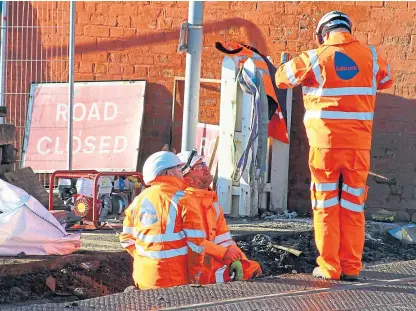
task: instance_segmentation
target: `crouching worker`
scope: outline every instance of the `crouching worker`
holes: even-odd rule
[[[134,258],[133,271],[133,278],[136,286],[141,289],[151,289],[184,285],[189,284],[198,284],[202,271],[204,252],[203,246],[205,234],[199,209],[196,202],[190,195],[183,192],[187,186],[183,178],[181,170],[183,163],[173,152],[160,151],[150,156],[146,161],[143,168],[143,181],[151,187],[144,190],[131,204],[126,210],[123,225],[123,232],[120,236],[121,245]]]
[[[249,260],[232,239],[231,235],[227,226],[223,211],[218,202],[217,194],[210,187],[212,180],[212,176],[201,156],[197,154],[196,150],[179,153],[178,156],[185,164],[182,169],[185,181],[190,185],[185,192],[194,196],[197,200],[203,220],[206,238],[204,242],[205,250],[205,254],[203,272],[200,280],[200,284],[208,284],[219,283],[236,280],[247,280],[259,276],[262,272],[260,266],[257,262]]]

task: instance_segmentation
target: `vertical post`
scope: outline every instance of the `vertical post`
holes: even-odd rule
[[[6,68],[7,34],[7,9],[8,1],[3,1],[1,11],[2,9],[1,16],[1,38],[0,45],[1,43],[0,58],[0,105],[1,107],[5,106],[5,92],[6,72]],[[4,117],[0,117],[0,124],[4,124]]]
[[[72,170],[72,156],[73,134],[73,119],[74,85],[74,63],[75,41],[75,1],[70,1],[70,24],[69,43],[68,47],[69,69],[68,75],[69,81],[68,80],[69,87],[68,110],[68,170]]]
[[[189,1],[188,24],[188,31],[187,50],[186,61],[185,84],[183,119],[183,125],[181,149],[183,151],[190,150],[196,147],[196,132],[198,120],[199,108],[200,75],[201,69],[202,40],[203,38],[203,25],[204,1]]]
[[[281,213],[287,211],[288,182],[289,172],[290,139],[290,135],[292,114],[292,109],[293,89],[287,89],[286,98],[287,122],[287,128],[289,139],[289,144],[283,143],[274,139],[272,146],[271,188],[271,197],[270,211]],[[289,61],[289,54],[285,52],[281,54],[281,65]]]

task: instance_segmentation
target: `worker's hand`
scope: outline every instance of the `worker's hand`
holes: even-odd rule
[[[228,247],[223,259],[228,261],[233,262],[237,260],[242,259],[242,257],[239,251],[234,247]]]

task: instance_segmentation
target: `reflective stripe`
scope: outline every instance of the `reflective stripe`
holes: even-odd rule
[[[204,248],[203,246],[199,246],[192,242],[188,241],[187,243],[189,247],[190,247],[193,252],[198,253],[202,253],[204,252]]]
[[[206,236],[204,231],[200,230],[188,229],[184,229],[185,234],[187,238],[205,238]]]
[[[372,52],[373,64],[373,75],[372,86],[374,94],[376,94],[377,88],[377,77],[376,77],[379,70],[379,67],[378,62],[376,48],[375,50],[374,46],[370,46],[371,54]]]
[[[214,206],[216,210],[216,218],[218,221],[218,219],[220,215],[220,207],[218,202],[214,202]]]
[[[354,188],[346,184],[344,184],[342,188],[342,190],[348,193],[358,197],[359,196],[360,196],[364,193],[365,189],[364,187],[362,188]]]
[[[388,82],[391,78],[390,65],[388,65],[387,68],[387,76],[383,78],[383,79],[379,82],[383,84],[384,83]]]
[[[232,240],[228,240],[230,241],[226,241],[219,244],[218,245],[225,247],[227,247],[231,245],[236,245],[236,243]]]
[[[317,57],[316,50],[308,50],[307,53],[309,57],[310,62],[313,73],[314,73],[316,82],[318,83],[320,87],[323,85],[323,81],[320,68]]]
[[[123,230],[122,233],[125,234],[134,234],[135,228],[133,227],[123,226]]]
[[[230,233],[231,232],[227,232],[225,233],[224,233],[215,237],[214,242],[216,244],[218,244],[225,241],[232,239],[232,237]]]
[[[312,207],[315,208],[328,208],[336,205],[339,203],[338,198],[339,197],[335,197],[330,199],[324,200],[313,200],[312,203]]]
[[[344,208],[352,211],[359,212],[363,212],[364,208],[364,204],[356,204],[351,202],[344,199],[341,199],[340,205]]]
[[[290,61],[286,63],[285,64],[285,71],[288,78],[290,82],[293,86],[296,86],[298,83],[292,68],[291,66],[291,62]]]
[[[283,112],[278,112],[278,115],[280,119],[284,119],[284,117],[282,113]]]
[[[165,232],[166,234],[175,232],[174,231],[174,230],[176,218],[178,211],[177,205],[179,201],[185,194],[183,191],[177,191],[171,199],[171,202],[169,207],[168,218],[166,225],[166,229]]]
[[[121,246],[124,248],[126,248],[130,246],[135,244],[135,240],[131,239],[128,239],[130,240],[120,242]]]
[[[187,255],[188,254],[188,250],[187,246],[182,247],[177,249],[164,250],[160,251],[148,251],[144,250],[144,248],[136,244],[136,248],[137,254],[146,257],[154,259],[163,259],[170,258],[183,255]]]
[[[330,191],[337,190],[338,188],[338,183],[318,183],[312,182],[311,185],[310,190],[314,190],[314,188],[319,191]]]
[[[363,95],[376,95],[376,90],[372,87],[353,87],[331,88],[317,88],[304,86],[303,88],[302,86],[303,93],[304,95],[325,96],[332,96]]]
[[[223,283],[224,281],[224,273],[227,267],[225,264],[224,266],[218,269],[217,270],[215,273],[216,283]]]
[[[177,233],[155,234],[157,235],[146,235],[142,233],[137,234],[136,239],[137,239],[146,243],[155,243],[168,242],[177,241],[181,240],[185,238],[185,232],[181,231]]]
[[[373,117],[374,113],[372,112],[354,112],[332,111],[325,111],[319,110],[311,111],[313,110],[309,110],[307,111],[306,111],[304,116],[304,120],[313,119],[329,119],[352,120],[356,120],[369,121],[373,120]]]

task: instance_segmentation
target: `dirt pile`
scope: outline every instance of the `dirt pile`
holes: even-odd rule
[[[74,265],[69,265],[62,269],[49,271],[45,270],[34,273],[26,274],[15,276],[0,277],[0,309],[2,304],[10,304],[28,302],[36,300],[36,303],[74,301],[82,299],[98,297],[114,293],[122,292],[127,287],[132,284],[132,265],[130,257],[127,253],[121,253],[116,255],[112,254],[102,261],[89,261]]]

